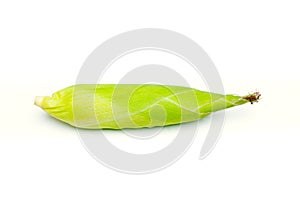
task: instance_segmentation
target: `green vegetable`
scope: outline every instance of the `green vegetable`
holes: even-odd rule
[[[71,86],[54,93],[51,97],[47,96],[43,97],[36,97],[35,104],[40,107],[53,117],[78,128],[91,129],[112,129],[135,128],[163,126],[193,121],[203,118],[213,112],[250,102],[252,103],[258,100],[261,95],[257,92],[243,97],[232,95],[224,95],[196,90],[196,89],[178,86],[170,86],[150,84],[139,85],[135,84],[84,84]]]

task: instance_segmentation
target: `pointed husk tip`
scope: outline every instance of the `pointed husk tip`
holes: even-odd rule
[[[42,101],[43,103],[44,96],[36,96],[35,99],[34,104],[37,106],[42,107]]]

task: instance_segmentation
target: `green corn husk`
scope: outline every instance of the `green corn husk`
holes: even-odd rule
[[[205,117],[211,113],[220,110],[244,104],[248,102],[252,103],[258,100],[261,95],[257,92],[243,97],[232,95],[224,95],[206,92],[191,88],[178,86],[172,86],[149,84],[138,85],[134,84],[85,84],[71,86],[54,93],[51,97],[47,96],[43,97],[36,97],[35,104],[41,108],[53,117],[78,128],[91,129],[112,129],[135,128],[162,126],[194,121]]]

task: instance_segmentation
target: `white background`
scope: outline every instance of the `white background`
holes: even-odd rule
[[[1,1],[0,6],[0,88],[1,94],[0,125],[0,198],[166,198],[299,198],[300,160],[299,102],[300,30],[300,6],[296,0],[274,1],[259,0],[249,1],[173,1],[96,1]],[[100,164],[89,155],[81,144],[74,128],[61,124],[50,118],[41,110],[33,105],[35,95],[48,95],[57,90],[73,84],[84,60],[95,48],[107,39],[120,33],[134,29],[151,27],[169,29],[182,33],[195,41],[204,48],[217,66],[227,93],[243,94],[257,89],[262,93],[263,99],[255,105],[246,105],[226,111],[226,122],[224,126],[222,136],[213,152],[205,160],[197,160],[205,134],[199,133],[191,148],[179,161],[162,171],[146,175],[130,175],[116,172]],[[202,122],[203,129],[209,125],[209,119]]]

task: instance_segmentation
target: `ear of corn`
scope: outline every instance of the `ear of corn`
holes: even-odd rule
[[[87,85],[75,85],[61,90],[55,93],[51,96],[40,97],[36,97],[35,104],[41,108],[53,117],[78,128],[93,129],[108,129],[139,128],[146,127],[163,126],[193,121],[203,118],[213,112],[251,102],[257,101],[260,95],[258,92],[244,97],[233,95],[224,95],[200,91],[196,89],[178,86],[170,86],[150,84],[139,85],[135,84],[89,84]]]

